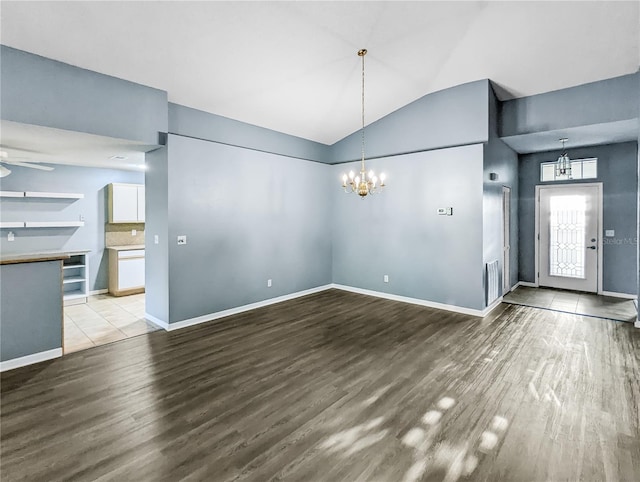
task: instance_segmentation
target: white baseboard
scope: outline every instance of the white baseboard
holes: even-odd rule
[[[397,301],[475,316],[480,317],[485,317],[502,302],[502,296],[490,306],[482,310],[474,309],[396,295],[337,284],[329,284],[310,289],[229,309],[171,323],[162,320],[146,312],[145,319],[167,331],[172,331],[215,320],[263,307],[323,291],[333,288],[356,293]]]
[[[63,353],[62,347],[25,356],[1,362],[0,363],[0,372],[2,372],[48,360],[61,357]]]
[[[439,309],[475,316],[481,317],[485,316],[503,300],[500,298],[491,306],[482,310],[474,309],[419,299],[370,290],[358,288],[337,284],[332,284],[331,287],[342,290],[376,297],[386,299]]]
[[[286,301],[330,289],[332,285],[324,285],[318,287],[293,293],[270,299],[221,311],[171,323],[167,323],[151,315],[145,314],[145,318],[168,331],[172,331],[206,322],[211,321],[252,310],[274,304]]]
[[[516,286],[534,287],[536,288],[540,286],[536,283],[521,281],[519,281]]]
[[[504,297],[500,297],[497,299],[489,306],[482,311],[482,317],[485,317],[498,306],[502,303]]]
[[[168,323],[150,314],[145,312],[144,318],[148,321],[167,331],[169,331],[169,327]]]
[[[108,289],[101,289],[97,290],[93,290],[89,291],[89,295],[95,295],[104,294],[108,293]]]
[[[606,291],[601,291],[603,292],[597,293],[605,296],[621,298],[625,299],[636,300],[637,296],[635,295],[623,293]]]

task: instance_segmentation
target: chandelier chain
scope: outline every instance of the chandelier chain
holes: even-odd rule
[[[361,110],[362,124],[361,138],[362,142],[361,153],[362,172],[366,171],[365,170],[365,164],[364,166],[365,158],[365,61],[366,49],[361,56],[362,60],[362,106]]]

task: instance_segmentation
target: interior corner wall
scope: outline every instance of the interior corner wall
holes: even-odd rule
[[[483,144],[420,152],[367,161],[367,168],[388,174],[388,190],[361,201],[356,194],[346,194],[338,192],[340,173],[359,169],[358,162],[333,166],[331,179],[337,188],[328,190],[334,198],[332,221],[333,243],[333,281],[337,284],[477,310],[484,309],[482,258],[482,220],[482,206]],[[453,207],[453,216],[437,215],[438,207]],[[383,275],[389,275],[389,283],[383,281]]]
[[[598,157],[598,175],[597,179],[574,180],[570,183],[603,182],[603,223],[601,235],[603,239],[603,291],[632,294],[638,293],[637,253],[638,185],[638,142],[627,142],[625,143],[569,149],[567,151],[571,159]],[[523,155],[520,156],[519,195],[519,216],[520,220],[519,245],[519,257],[520,281],[535,282],[535,185],[557,185],[557,182],[540,182],[540,163],[557,160],[561,151],[554,151]],[[615,237],[604,237],[604,230],[615,230]]]
[[[485,79],[456,86],[426,95],[366,126],[366,138],[367,158],[386,157],[415,152],[488,142],[488,103],[489,81]],[[361,134],[360,129],[331,146],[331,164],[359,160],[361,151]]]
[[[511,189],[510,210],[510,221],[509,286],[513,287],[518,281],[518,157],[517,153],[502,141],[498,136],[499,110],[499,103],[491,85],[489,85],[489,140],[484,145],[483,192],[483,265],[498,259],[500,280],[499,285],[499,293],[504,296],[503,272],[504,256],[503,252],[504,236],[503,187],[507,187]],[[496,179],[490,179],[493,173]]]
[[[168,138],[168,195],[169,323],[193,319],[226,310],[326,285],[331,283],[331,239],[327,228],[330,224],[330,165],[192,138],[171,134]],[[177,235],[187,235],[187,244],[177,245]],[[267,286],[267,279],[272,279],[272,287]]]
[[[0,250],[3,255],[39,252],[54,250],[72,251],[89,249],[88,257],[89,291],[108,289],[108,254],[105,248],[105,224],[107,220],[107,185],[112,182],[135,183],[143,183],[144,176],[142,172],[63,165],[56,165],[54,171],[44,171],[13,166],[11,175],[0,180],[0,189],[9,191],[63,192],[82,193],[83,199],[3,198],[0,204],[0,217],[4,222],[17,221],[78,221],[82,216],[85,226],[75,228],[36,228],[0,229]],[[8,234],[11,230],[14,234],[14,241],[8,241]]]
[[[575,127],[621,122],[638,119],[638,85],[639,73],[621,76],[550,92],[510,100],[502,103],[499,133],[500,137],[507,137],[559,130],[565,130]]]
[[[260,151],[283,155],[301,159],[330,163],[330,146],[265,128],[173,103],[169,103],[169,133]]]
[[[510,223],[509,286],[513,287],[518,281],[518,198],[519,194],[518,171],[518,155],[498,138],[492,138],[484,147],[483,198],[483,265],[498,259],[500,276],[499,293],[504,296],[502,275],[503,271],[504,218],[503,213],[503,186],[511,189],[510,210]],[[490,173],[497,174],[496,180],[491,180]]]
[[[167,104],[167,92],[77,67],[6,46],[0,44],[0,58],[2,65],[0,72],[0,117],[4,120],[136,141],[144,144],[159,145],[159,133],[166,132],[168,123]]]
[[[168,150],[166,146],[145,154],[145,260],[145,312],[164,323],[168,323],[169,317],[169,188]],[[158,239],[158,244],[154,240],[156,235]]]

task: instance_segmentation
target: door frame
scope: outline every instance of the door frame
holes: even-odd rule
[[[539,279],[540,267],[539,263],[540,257],[540,190],[546,188],[591,187],[597,187],[597,199],[596,204],[598,209],[597,222],[598,237],[597,238],[597,249],[598,253],[597,258],[597,294],[603,295],[603,198],[603,182],[595,182],[593,183],[584,183],[544,184],[535,186],[535,232],[534,236],[535,244],[535,270],[534,283],[535,287],[539,287]]]
[[[503,296],[509,293],[513,288],[510,276],[511,265],[510,261],[511,253],[510,247],[512,242],[511,235],[511,205],[512,201],[511,196],[512,192],[510,187],[503,185],[502,190],[503,223],[503,261],[502,265],[503,285]],[[505,257],[505,252],[507,248],[505,244],[505,238],[508,238],[509,242],[509,251],[507,256]],[[508,199],[508,207],[506,202]]]

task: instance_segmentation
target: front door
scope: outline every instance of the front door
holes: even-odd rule
[[[592,292],[598,292],[598,242],[601,195],[601,185],[585,185],[576,184],[560,186],[538,186],[539,232],[539,285],[564,289]]]

